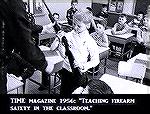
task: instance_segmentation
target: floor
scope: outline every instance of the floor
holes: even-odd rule
[[[48,90],[40,91],[38,89],[39,87],[40,86],[30,80],[28,78],[26,81],[25,92],[25,94],[48,94]],[[107,58],[107,62],[106,73],[114,76],[118,76],[117,72],[118,66],[118,61],[115,61],[111,59],[112,60],[108,59]],[[41,72],[39,71],[35,71],[31,78],[32,79],[40,83],[41,83]],[[104,62],[105,61],[101,61],[102,64],[100,65],[100,69],[97,76],[93,77],[97,79],[98,79],[102,76],[104,72],[104,68],[102,66]],[[54,76],[51,76],[51,84],[50,82],[51,86],[51,90],[52,89],[54,82],[53,84],[54,80]],[[60,86],[58,86],[56,89],[56,90],[55,94],[59,94],[59,92]],[[9,94],[17,94],[15,93],[17,92],[13,91]],[[147,80],[143,82],[146,82],[144,83],[150,84],[150,82],[148,82]],[[19,93],[22,93],[22,88],[18,88],[20,89]],[[59,85],[61,84],[61,81],[59,81]],[[54,91],[51,91],[51,95],[53,92]],[[58,81],[58,78],[57,79]]]

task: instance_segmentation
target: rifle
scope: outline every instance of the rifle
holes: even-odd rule
[[[65,55],[68,56],[68,61],[69,59],[70,66],[72,70],[73,75],[75,79],[73,80],[76,80],[76,86],[74,87],[80,87],[78,86],[86,87],[88,79],[87,81],[87,79],[86,75],[82,74],[79,68],[79,67],[74,68],[74,59],[75,61],[74,57],[69,49],[69,45],[65,36],[63,36],[62,39],[63,45],[64,43],[65,51],[66,49]]]
[[[74,68],[74,59],[75,61],[74,57],[69,49],[69,45],[67,40],[65,36],[63,36],[62,39],[62,43],[64,44],[66,52],[65,51],[66,56],[68,56],[69,61],[73,74],[75,74],[80,77],[82,77],[82,75],[79,69],[80,68]],[[41,1],[44,3],[44,4],[49,13],[49,17],[52,22],[54,22],[55,21],[52,15],[52,14],[49,9],[44,0]],[[58,32],[59,31],[62,29],[56,24],[58,23],[56,23],[54,28],[57,34]]]
[[[41,1],[44,3],[44,4],[49,14],[48,13],[49,18],[53,24],[55,21],[55,20],[52,14],[49,9],[44,0]],[[57,23],[53,26],[56,33],[61,30],[61,29]]]

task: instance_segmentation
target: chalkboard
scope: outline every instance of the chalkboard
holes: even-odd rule
[[[145,14],[147,14],[148,5],[150,5],[150,0],[136,0],[135,10],[134,14],[137,15],[139,11],[141,11]]]
[[[102,4],[98,3],[92,3],[93,14],[94,16],[98,14],[100,11],[101,13],[102,8]]]

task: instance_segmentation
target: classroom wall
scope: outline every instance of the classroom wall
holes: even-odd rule
[[[124,0],[124,2],[123,13],[131,15],[135,14],[134,13],[136,0]]]
[[[136,0],[136,3],[135,10],[134,14],[138,14],[139,11],[143,11],[146,15],[147,14],[147,10],[149,3],[150,5],[150,0]]]
[[[146,15],[147,8],[150,3],[150,1],[148,0],[143,0],[145,1],[139,0],[125,0],[124,6],[123,13],[127,14],[127,19],[129,23],[135,16],[136,16],[139,11],[143,11]],[[108,26],[111,27],[117,22],[119,15],[118,13],[109,13],[108,22]]]
[[[115,23],[119,22],[118,21],[118,18],[120,14],[116,13],[109,13],[107,26],[109,27],[113,27]],[[136,17],[133,15],[127,15],[127,23],[134,19]]]
[[[129,22],[134,18],[136,14],[140,11],[146,12],[147,8],[150,3],[150,1],[148,0],[124,0],[124,5],[122,14],[123,13],[127,14],[128,23]],[[107,26],[112,27],[117,21],[120,14],[120,13],[109,12],[108,21],[108,22]],[[92,6],[94,13],[95,16],[99,11],[100,13],[102,6],[102,4],[107,4],[107,1],[106,3],[102,2],[96,2],[99,0],[93,0],[94,2],[93,1]]]
[[[69,9],[71,4],[71,0],[56,0],[58,1],[54,0],[45,0],[45,1],[51,12],[52,13],[56,12],[60,14],[60,20],[66,20],[66,13],[68,9]],[[48,12],[44,6],[43,4],[43,7],[44,15],[39,16],[35,16],[36,23],[41,25],[45,25],[49,23],[50,23],[50,21],[48,17]],[[92,0],[78,0],[79,4],[78,2],[78,7],[81,9],[83,9],[87,7],[91,7],[92,2],[90,1]]]

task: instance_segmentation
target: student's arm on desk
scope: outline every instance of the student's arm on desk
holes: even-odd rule
[[[127,24],[123,30],[119,31],[115,30],[117,29],[117,22],[112,29],[111,33],[114,35],[120,35],[128,33],[130,30],[129,31],[129,26]]]

